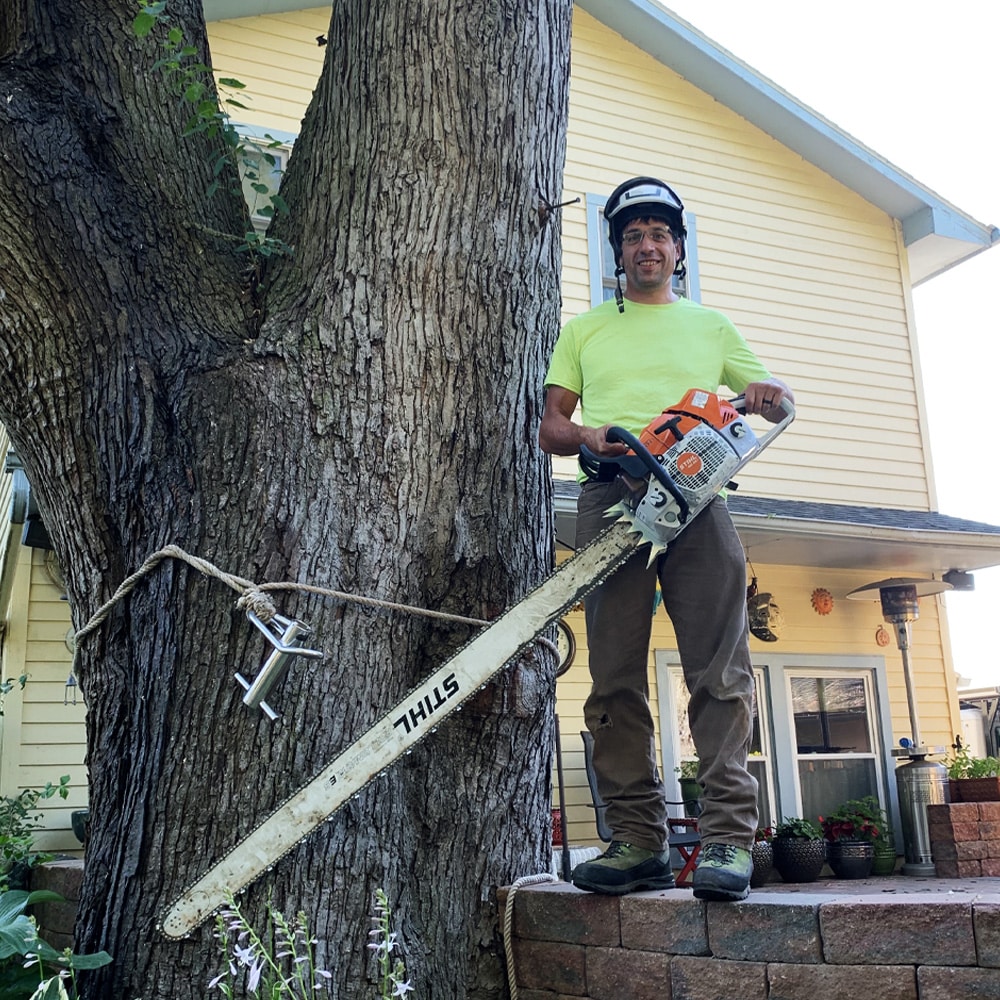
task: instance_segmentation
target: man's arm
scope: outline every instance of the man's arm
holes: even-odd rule
[[[787,399],[794,404],[794,395],[788,386],[781,379],[773,378],[748,384],[743,392],[746,402],[746,413],[751,414],[759,414],[772,423],[777,423],[786,415],[780,404],[783,399]]]
[[[612,457],[624,454],[629,448],[618,442],[612,443],[607,441],[606,434],[609,424],[599,428],[585,427],[571,420],[580,397],[566,388],[552,385],[546,391],[545,405],[539,430],[539,445],[548,454],[568,456],[577,454],[581,445],[586,444],[589,449],[601,457]]]

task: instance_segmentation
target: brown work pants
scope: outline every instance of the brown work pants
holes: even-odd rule
[[[753,679],[748,643],[745,554],[723,498],[715,498],[648,569],[648,548],[643,547],[585,600],[585,605],[592,689],[584,707],[585,723],[594,737],[594,767],[614,838],[651,850],[666,850],[668,838],[666,796],[657,765],[648,683],[649,650],[656,582],[659,578],[664,607],[673,625],[689,695],[689,722],[700,762],[699,779],[704,786],[703,812],[698,821],[703,843],[725,843],[750,848],[757,825],[757,782],[746,768],[751,735]],[[584,545],[612,522],[603,513],[621,498],[624,487],[617,483],[585,483],[578,503],[577,546]]]

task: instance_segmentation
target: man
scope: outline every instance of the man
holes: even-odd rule
[[[584,601],[593,687],[584,709],[586,725],[594,737],[594,767],[614,838],[604,855],[576,867],[572,877],[576,887],[607,894],[672,887],[665,792],[656,767],[653,721],[648,701],[647,667],[655,586],[659,578],[664,606],[673,623],[689,694],[689,717],[704,791],[699,826],[703,847],[692,885],[697,898],[728,901],[747,897],[752,866],[750,851],[757,825],[756,782],[747,770],[753,687],[745,603],[745,553],[721,496],[704,510],[648,569],[646,552],[641,550]],[[600,457],[621,456],[627,446],[606,441],[607,427],[617,424],[636,434],[691,387],[715,391],[722,385],[745,395],[747,412],[777,421],[784,415],[780,401],[793,398],[787,386],[767,371],[726,316],[677,296],[672,275],[684,273],[684,205],[663,181],[640,176],[623,183],[610,196],[605,208],[618,279],[617,297],[568,322],[559,336],[546,379],[546,401],[538,439],[544,451],[558,455],[575,455],[583,444]],[[577,544],[583,546],[609,524],[603,513],[626,494],[621,480],[610,483],[583,482],[578,508]],[[583,423],[572,420],[579,401]]]

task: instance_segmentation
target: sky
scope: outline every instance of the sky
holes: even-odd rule
[[[992,0],[952,0],[947,5],[920,0],[846,0],[809,3],[799,0],[668,0],[661,4],[824,117],[980,223],[1000,226],[1000,78],[996,56],[1000,45],[1000,4]],[[1000,371],[1000,249],[999,245],[913,290],[915,318],[928,413],[938,511],[951,516],[1000,525],[1000,449],[991,429],[1000,424],[996,389],[987,376]],[[1000,606],[1000,567],[975,572],[975,591],[945,595],[955,670],[968,686],[1000,686],[1000,641],[993,621]]]

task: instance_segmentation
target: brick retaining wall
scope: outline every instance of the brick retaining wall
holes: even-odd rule
[[[59,951],[73,946],[73,934],[83,876],[83,860],[69,859],[47,863],[32,870],[30,884],[32,890],[46,889],[58,893],[64,898],[64,902],[52,902],[36,905],[31,909],[39,925],[39,936]]]
[[[521,888],[515,897],[513,926],[515,966],[521,1000],[850,1000],[1000,1000],[1000,896],[995,894],[931,892],[884,895],[811,892],[809,884],[791,891],[758,890],[740,904],[702,903],[685,890],[635,894],[618,898],[583,893],[564,883]]]
[[[942,878],[989,877],[1000,876],[1000,802],[960,802],[956,803],[927,805],[928,822],[932,855],[937,875]]]

